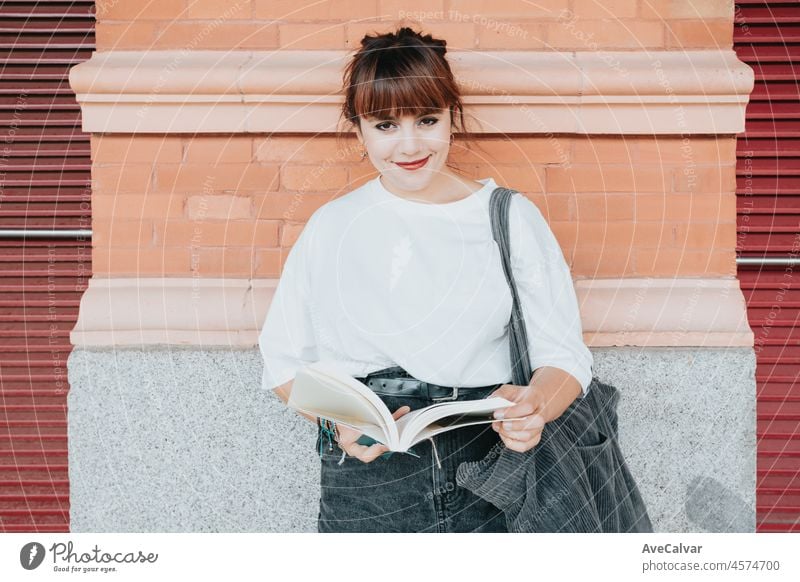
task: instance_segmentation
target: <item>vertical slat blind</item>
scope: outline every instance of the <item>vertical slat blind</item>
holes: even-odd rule
[[[740,59],[749,64],[755,71],[755,86],[747,109],[745,134],[739,137],[737,145],[738,245],[739,257],[800,259],[800,92],[797,87],[800,68],[800,2],[743,0],[735,4],[734,46]],[[748,317],[755,336],[757,401],[757,531],[800,531],[800,330],[798,326],[800,310],[800,267],[784,260],[784,265],[760,266],[740,266],[738,275],[748,306]]]
[[[70,351],[69,333],[76,323],[80,297],[91,274],[91,242],[73,237],[24,237],[0,233],[0,532],[69,532],[69,499],[66,396],[68,389],[65,361]],[[0,51],[2,62],[0,77],[0,114],[3,142],[0,146],[0,231],[19,230],[32,231],[90,229],[90,136],[81,131],[80,110],[68,81],[69,68],[89,58],[94,48],[94,2],[10,2],[0,3]]]

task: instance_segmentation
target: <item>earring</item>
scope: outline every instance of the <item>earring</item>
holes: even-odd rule
[[[450,135],[450,144],[452,145],[454,141],[454,135],[452,132]]]
[[[361,160],[363,161],[367,156],[368,154],[367,150],[364,148],[362,151],[360,159]]]

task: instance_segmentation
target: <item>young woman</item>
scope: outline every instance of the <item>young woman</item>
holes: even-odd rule
[[[379,175],[314,212],[288,256],[258,343],[265,361],[262,388],[272,389],[286,402],[297,370],[320,359],[333,359],[379,395],[396,417],[436,402],[503,396],[516,404],[497,414],[495,423],[455,429],[418,444],[408,454],[390,453],[383,444],[366,444],[359,431],[337,424],[331,447],[317,438],[321,451],[321,496],[318,531],[461,532],[506,531],[503,515],[497,508],[456,484],[455,473],[461,462],[480,460],[498,445],[524,453],[538,443],[544,424],[558,417],[591,383],[593,357],[583,342],[575,290],[560,247],[537,207],[522,195],[513,196],[510,211],[512,263],[528,332],[533,377],[530,386],[512,386],[507,331],[512,301],[490,225],[489,198],[498,185],[491,176],[474,181],[446,165],[455,130],[464,132],[462,99],[446,58],[446,42],[404,27],[391,34],[366,36],[345,70],[343,114]],[[502,415],[522,419],[503,422]]]

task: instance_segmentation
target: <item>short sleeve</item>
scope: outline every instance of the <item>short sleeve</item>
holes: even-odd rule
[[[261,386],[264,390],[273,389],[293,379],[299,369],[319,359],[311,315],[310,291],[309,286],[308,258],[313,220],[309,220],[288,255],[265,320],[258,339],[259,348],[264,362]]]
[[[512,199],[510,218],[510,241],[513,271],[518,291],[529,342],[529,353],[532,371],[543,366],[552,366],[566,371],[579,382],[585,396],[592,379],[593,356],[583,340],[579,306],[570,271],[557,240],[537,206],[521,194],[515,194]]]

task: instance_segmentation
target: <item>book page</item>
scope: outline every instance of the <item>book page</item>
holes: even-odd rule
[[[406,450],[411,447],[420,442],[441,433],[451,430],[479,424],[491,424],[495,419],[491,417],[491,412],[488,417],[477,417],[470,415],[466,415],[462,417],[450,417],[458,421],[451,423],[443,422],[433,423],[425,427],[413,437]]]
[[[493,421],[493,411],[513,405],[513,403],[504,398],[498,397],[476,400],[439,403],[408,414],[398,419],[397,424],[400,435],[400,445],[404,450],[426,438],[439,433],[465,426],[482,423],[489,423]],[[427,427],[435,432],[426,431]]]
[[[374,392],[331,362],[321,361],[305,367],[298,372],[292,385],[288,405],[294,408],[313,415],[331,419],[356,428],[373,427],[380,429],[382,434],[376,437],[374,429],[362,430],[369,436],[390,446],[392,442],[396,443],[398,434],[394,420],[385,405]]]
[[[316,411],[304,410],[293,407],[298,411],[334,420],[338,423],[360,431],[361,432],[379,442],[383,444],[386,439],[386,434],[383,428],[374,424],[366,423],[362,423],[352,419],[346,421],[335,417],[336,413],[325,411]]]

